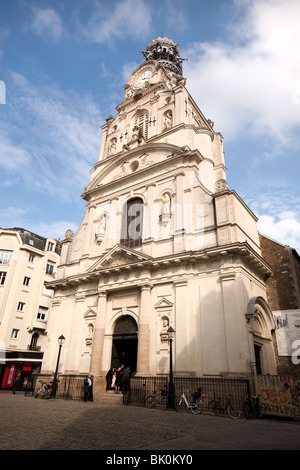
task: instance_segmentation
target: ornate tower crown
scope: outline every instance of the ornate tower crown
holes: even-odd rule
[[[182,63],[184,59],[179,56],[178,45],[174,43],[172,39],[158,37],[157,39],[151,41],[147,46],[146,51],[140,51],[144,56],[146,61],[149,60],[155,60],[160,63],[165,67],[171,70],[177,74],[182,75]]]

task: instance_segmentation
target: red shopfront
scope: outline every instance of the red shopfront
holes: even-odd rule
[[[22,388],[26,388],[28,379],[32,374],[39,374],[41,367],[41,363],[25,363],[10,362],[2,364],[1,385],[0,383],[2,389],[12,389],[13,385],[13,381],[17,373],[21,373],[20,381],[22,385],[21,386]]]

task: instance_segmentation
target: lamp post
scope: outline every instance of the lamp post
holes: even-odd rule
[[[170,345],[170,359],[169,378],[168,397],[167,408],[169,408],[174,409],[175,405],[174,388],[173,376],[172,351],[172,345],[175,335],[175,330],[171,327],[169,327],[167,331],[169,341]]]
[[[59,364],[59,362],[61,351],[62,346],[65,340],[65,338],[62,334],[58,339],[59,348],[57,360],[56,367],[53,380],[52,387],[52,392],[51,396],[52,398],[56,398],[57,383],[57,379]]]

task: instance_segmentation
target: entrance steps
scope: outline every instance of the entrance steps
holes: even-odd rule
[[[103,404],[120,405],[123,403],[123,396],[122,392],[116,393],[115,392],[111,390],[112,391],[108,390],[110,391],[106,391],[100,395],[100,396],[97,400],[97,402],[99,402]]]

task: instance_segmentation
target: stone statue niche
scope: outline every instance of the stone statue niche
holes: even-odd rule
[[[88,326],[88,331],[87,335],[85,339],[85,343],[87,347],[90,347],[92,344],[93,340],[93,336],[94,328],[93,324],[90,323]]]
[[[169,194],[168,193],[164,193],[162,203],[160,216],[160,220],[163,226],[166,226],[168,223],[170,219],[171,215],[171,199]]]
[[[96,237],[97,244],[101,244],[103,239],[104,239],[106,232],[107,219],[107,215],[108,214],[104,213],[100,215],[98,222],[97,229],[95,235],[95,239]]]
[[[167,331],[169,327],[169,319],[167,316],[163,316],[161,320],[162,320],[162,326],[160,334],[161,342],[163,343],[167,343],[168,341],[168,335]]]
[[[172,127],[172,113],[169,109],[169,111],[166,111],[163,116],[163,128],[164,130],[169,129]]]

